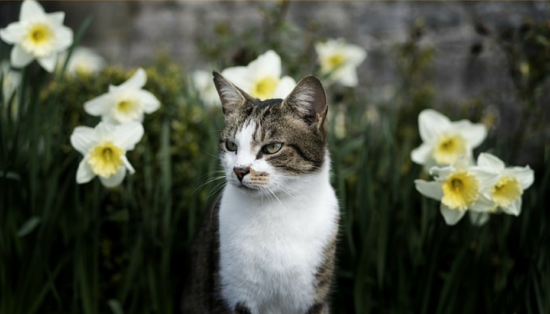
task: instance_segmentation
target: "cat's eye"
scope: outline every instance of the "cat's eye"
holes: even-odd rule
[[[237,151],[238,147],[234,142],[230,141],[226,141],[225,144],[227,150],[233,152]]]
[[[266,154],[274,154],[281,150],[281,149],[283,145],[282,143],[272,143],[262,147],[262,152]]]

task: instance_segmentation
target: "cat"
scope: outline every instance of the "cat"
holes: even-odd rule
[[[313,76],[304,77],[286,98],[261,101],[252,97],[224,78],[221,74],[214,72],[214,82],[222,104],[225,126],[220,137],[220,157],[226,177],[227,184],[211,211],[207,212],[192,249],[191,266],[183,298],[183,313],[288,314],[329,314],[329,294],[333,278],[339,218],[339,205],[329,177],[330,163],[327,145],[327,104],[325,91],[319,79]]]

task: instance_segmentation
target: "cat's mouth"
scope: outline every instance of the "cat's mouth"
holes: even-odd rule
[[[255,192],[259,190],[259,189],[252,187],[248,186],[241,182],[234,184],[236,187],[242,190],[250,192]]]

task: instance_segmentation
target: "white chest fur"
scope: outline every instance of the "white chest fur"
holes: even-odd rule
[[[255,314],[304,314],[312,304],[315,293],[314,283],[315,274],[324,257],[324,250],[330,240],[337,232],[338,214],[338,206],[334,191],[330,185],[327,174],[297,191],[297,195],[275,198],[256,198],[248,197],[234,186],[228,185],[224,191],[220,207],[220,274],[222,286],[222,296],[232,309],[241,301]]]

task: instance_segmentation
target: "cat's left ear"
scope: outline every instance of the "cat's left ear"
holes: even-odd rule
[[[310,125],[314,125],[320,130],[326,130],[326,117],[328,112],[328,108],[326,98],[326,93],[321,83],[317,77],[313,76],[307,76],[301,80],[283,102],[283,106],[291,108],[307,123]]]

